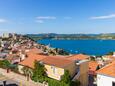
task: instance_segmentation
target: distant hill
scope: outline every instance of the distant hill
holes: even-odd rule
[[[29,34],[25,35],[35,40],[44,39],[59,39],[57,40],[65,39],[69,39],[67,40],[72,39],[74,40],[79,39],[115,39],[115,33],[108,33],[94,34],[63,34],[49,33],[45,33],[41,34]]]

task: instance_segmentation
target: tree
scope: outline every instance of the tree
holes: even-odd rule
[[[99,64],[96,69],[97,70],[99,70],[100,69]]]
[[[34,63],[34,67],[32,79],[36,82],[39,82],[37,81],[42,82],[44,81],[45,73],[46,75],[45,70],[43,63],[36,61]]]
[[[113,55],[114,53],[115,52],[110,52],[105,55]]]
[[[80,86],[81,85],[80,81],[76,80],[77,81],[71,81],[71,85],[69,86]]]
[[[90,59],[91,61],[95,61],[95,57],[91,56]]]
[[[65,70],[64,75],[63,75],[61,80],[63,83],[70,84],[71,80],[71,78],[68,70]]]
[[[29,81],[29,80],[32,75],[32,69],[28,68],[30,67],[25,66],[22,68],[22,72],[23,71],[25,76],[27,77],[27,81]]]
[[[58,52],[59,55],[68,55],[70,54],[66,51],[62,49],[59,49]]]
[[[9,61],[7,60],[3,60],[1,61],[0,62],[0,66],[1,68],[5,68],[5,69],[9,68],[10,64],[11,65]]]

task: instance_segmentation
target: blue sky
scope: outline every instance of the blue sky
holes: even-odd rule
[[[29,33],[114,33],[115,31],[115,0],[0,0],[0,32],[9,32],[24,33],[22,34]]]

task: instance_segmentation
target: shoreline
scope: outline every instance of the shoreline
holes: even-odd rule
[[[45,46],[49,44],[51,45],[51,47],[64,49],[64,50],[69,52],[71,54],[79,54],[81,53],[86,54],[92,56],[102,56],[110,52],[114,52],[114,50],[115,52],[113,45],[114,47],[113,42],[115,42],[114,40],[98,40],[100,39],[96,40],[58,40],[46,39],[42,39],[44,40],[39,40],[36,42],[44,45],[45,45]],[[88,43],[88,46],[85,46],[85,43],[87,45]],[[90,51],[85,50],[87,49]],[[108,49],[109,46],[110,49]],[[96,51],[97,53],[98,54],[95,53]],[[56,45],[59,44],[61,45]],[[69,45],[72,44],[74,45]],[[90,48],[87,47],[89,46]],[[85,47],[86,47],[88,48],[84,48]],[[87,52],[82,52],[85,51]],[[68,49],[67,47],[68,45]],[[74,42],[71,42],[72,41]],[[70,43],[67,43],[68,42]],[[72,47],[69,47],[70,46]]]

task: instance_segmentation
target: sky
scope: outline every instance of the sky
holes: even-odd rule
[[[46,33],[61,33],[65,34],[86,33],[115,33],[115,0],[0,0],[0,33],[9,32],[25,34],[29,34]]]

